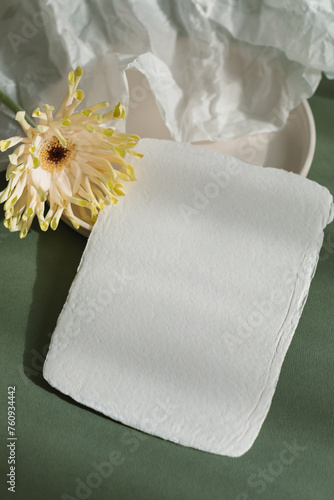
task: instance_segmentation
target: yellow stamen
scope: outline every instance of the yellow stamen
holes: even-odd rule
[[[48,141],[44,143],[39,154],[39,158],[41,162],[41,167],[46,170],[50,172],[56,172],[60,171],[69,165],[69,160],[73,157],[74,153],[74,145],[71,140],[67,140],[67,146],[63,147],[57,137],[54,136]]]

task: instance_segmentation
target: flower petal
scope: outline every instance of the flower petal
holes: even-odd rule
[[[23,138],[19,136],[13,136],[13,137],[3,140],[0,141],[0,151],[3,152],[10,148],[14,146],[23,140]]]

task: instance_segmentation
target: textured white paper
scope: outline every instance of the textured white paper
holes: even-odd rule
[[[146,139],[139,143],[145,159],[135,161],[138,182],[129,184],[127,196],[118,204],[101,213],[90,237],[77,274],[56,327],[44,368],[44,376],[50,384],[79,402],[128,425],[184,445],[224,455],[239,456],[248,450],[257,436],[269,409],[283,360],[303,309],[323,239],[323,229],[333,218],[333,200],[327,189],[309,180],[285,171],[248,165],[236,159],[189,145]]]
[[[80,64],[85,76],[83,83],[87,97],[84,106],[94,102],[120,100],[126,105],[129,94],[125,70],[134,66],[146,76],[167,125],[174,139],[184,142],[229,139],[246,134],[272,131],[281,128],[287,120],[291,110],[315,92],[323,71],[333,76],[334,60],[334,14],[332,0],[129,0],[31,0],[1,0],[0,13],[0,30],[1,34],[0,65],[1,88],[17,101],[29,112],[45,102],[55,105],[63,97],[68,71]],[[17,134],[11,121],[4,116],[0,124],[0,137]],[[146,90],[136,88],[132,92],[138,96]]]

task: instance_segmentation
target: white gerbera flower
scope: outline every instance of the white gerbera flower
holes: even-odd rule
[[[124,118],[125,110],[119,102],[114,109],[103,115],[99,110],[111,106],[106,102],[100,102],[89,107],[80,112],[73,113],[84,97],[84,92],[77,89],[83,70],[78,66],[75,71],[69,72],[67,93],[57,112],[53,115],[54,107],[47,105],[42,106],[43,112],[38,107],[33,113],[33,117],[39,118],[39,126],[33,127],[25,120],[25,111],[18,111],[16,117],[27,137],[16,136],[0,142],[1,152],[21,143],[9,157],[10,162],[6,174],[8,185],[0,194],[0,203],[5,202],[5,226],[11,231],[20,231],[21,239],[26,236],[35,215],[37,215],[41,229],[45,231],[50,227],[55,230],[63,213],[71,221],[76,230],[80,227],[90,230],[96,220],[98,212],[103,209],[106,203],[117,203],[118,197],[124,195],[122,180],[135,180],[133,169],[126,159],[128,154],[141,157],[133,148],[139,140],[138,136],[121,133],[112,128],[104,128],[107,122]],[[45,215],[46,201],[49,205]]]

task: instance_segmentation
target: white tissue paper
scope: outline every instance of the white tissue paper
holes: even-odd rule
[[[127,195],[117,206],[107,207],[100,215],[89,239],[77,274],[53,335],[44,368],[44,376],[50,384],[77,401],[127,425],[180,444],[223,455],[240,456],[251,447],[268,412],[283,361],[302,312],[323,240],[323,228],[334,218],[333,199],[327,189],[312,181],[282,170],[248,165],[237,159],[190,145],[147,139],[139,143],[145,158],[135,161],[138,182],[127,185]]]
[[[328,0],[137,0],[96,0],[92,2],[88,0],[2,0],[0,10],[0,27],[2,40],[0,52],[0,74],[3,90],[30,112],[45,101],[56,106],[64,91],[67,72],[80,64],[91,83],[84,87],[90,102],[120,100],[126,105],[130,96],[125,70],[131,67],[137,68],[147,79],[166,124],[175,140],[184,142],[229,139],[249,133],[271,132],[284,126],[292,109],[315,92],[323,71],[334,77],[334,14],[332,2]],[[1,106],[1,111],[8,115],[1,120],[0,136],[5,138],[16,134],[17,130],[7,117],[13,114]]]

